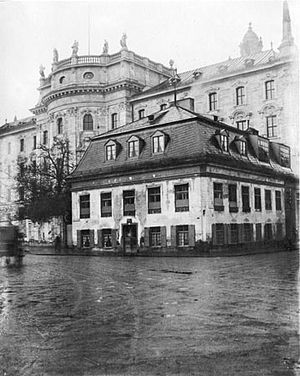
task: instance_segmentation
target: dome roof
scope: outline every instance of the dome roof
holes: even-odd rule
[[[252,25],[249,22],[249,26],[247,31],[244,36],[241,45],[240,43],[240,48],[241,56],[243,57],[258,53],[262,51],[262,41],[252,29]]]

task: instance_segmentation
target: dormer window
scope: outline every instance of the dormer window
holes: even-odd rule
[[[127,141],[128,145],[127,143],[128,152],[128,156],[129,158],[133,158],[138,157],[141,149],[141,141],[138,137],[134,136],[133,136]]]
[[[228,138],[227,134],[221,134],[221,149],[224,151],[228,152]]]
[[[263,138],[259,137],[261,138],[258,138],[258,156],[260,160],[267,162],[269,161],[269,143],[268,139]]]
[[[163,132],[159,131],[152,136],[152,150],[153,154],[159,154],[164,152],[166,144],[166,136]]]
[[[245,104],[245,87],[243,86],[241,86],[236,88],[236,105],[241,105]]]
[[[105,158],[107,161],[111,160],[115,160],[117,156],[117,146],[116,142],[111,140],[105,146]]]
[[[235,142],[237,148],[239,153],[242,155],[247,155],[247,144],[246,139],[242,136],[238,137],[236,137]]]
[[[280,145],[280,164],[285,167],[290,167],[290,148],[288,146]]]
[[[215,134],[215,138],[218,144],[219,148],[223,151],[228,152],[229,150],[229,135],[227,131],[223,129],[224,130],[217,130]]]
[[[145,117],[145,110],[143,109],[139,110],[138,113],[139,119],[141,119]]]

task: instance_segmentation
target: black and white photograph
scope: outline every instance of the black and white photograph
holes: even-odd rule
[[[0,48],[1,52],[0,89],[0,376],[300,376],[299,310],[299,66],[300,2],[295,0],[127,0],[71,1],[2,1],[0,5]]]

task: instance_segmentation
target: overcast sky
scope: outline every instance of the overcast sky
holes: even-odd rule
[[[272,41],[275,49],[279,46],[282,36],[282,0],[242,0],[232,1],[228,0],[218,1],[190,0],[170,1],[166,0],[136,1],[85,1],[17,2],[0,0],[0,47],[1,59],[0,82],[0,126],[7,120],[11,122],[16,114],[18,119],[31,115],[30,108],[34,107],[38,99],[39,67],[42,63],[46,68],[46,76],[50,71],[54,46],[58,51],[60,60],[71,56],[71,46],[76,38],[79,42],[79,55],[86,55],[88,51],[88,21],[90,17],[90,54],[101,54],[104,38],[109,42],[109,53],[115,53],[121,49],[119,41],[123,32],[128,33],[127,45],[130,50],[168,66],[170,58],[174,60],[179,72],[228,59],[228,56],[239,57],[239,44],[248,28],[248,23],[252,22],[253,30],[263,39],[264,49],[269,49]],[[300,1],[289,0],[289,6],[292,23],[292,30],[297,44],[299,47],[299,31]]]

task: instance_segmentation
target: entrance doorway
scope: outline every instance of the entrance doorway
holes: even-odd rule
[[[137,224],[123,224],[122,227],[123,248],[124,253],[135,253],[137,249],[138,244],[137,237]]]

